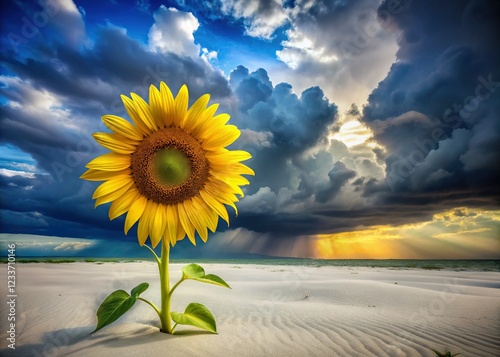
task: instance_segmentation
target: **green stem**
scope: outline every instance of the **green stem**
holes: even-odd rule
[[[146,303],[152,307],[157,313],[161,320],[161,312],[157,307],[156,305],[145,299],[141,297],[138,297],[138,300],[140,300]]]
[[[181,278],[172,288],[170,292],[170,298],[173,294],[173,293],[175,290],[180,284],[181,283],[184,281],[184,278]]]
[[[152,251],[151,252],[154,256],[158,266],[160,268],[161,263],[159,258],[153,249],[151,248],[146,244],[144,245],[148,250]]]
[[[165,333],[172,334],[172,327],[170,313],[170,301],[171,293],[170,289],[169,272],[168,268],[169,264],[169,252],[170,248],[168,242],[162,242],[161,260],[160,269],[161,302],[160,321],[161,319],[161,331]]]

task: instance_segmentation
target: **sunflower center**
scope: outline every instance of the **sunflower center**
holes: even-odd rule
[[[166,149],[161,149],[154,154],[152,158],[153,168],[154,173],[159,182],[168,186],[174,186],[179,185],[187,181],[187,180],[191,174],[191,164],[189,158],[180,150],[173,148],[164,148]]]
[[[209,165],[203,149],[198,141],[182,129],[169,127],[161,129],[145,137],[131,156],[131,169],[133,178],[137,188],[143,196],[158,203],[170,205],[179,203],[198,194],[205,184],[209,176]]]

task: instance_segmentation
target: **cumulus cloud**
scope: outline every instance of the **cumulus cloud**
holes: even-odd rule
[[[243,200],[239,203],[239,209],[246,212],[255,213],[271,213],[275,210],[276,206],[277,195],[268,187],[262,187],[254,194],[245,196]]]
[[[90,247],[95,244],[95,242],[91,242],[74,241],[70,242],[64,242],[54,248],[54,251],[60,251],[65,253],[79,251],[84,250]]]
[[[295,1],[287,11],[290,25],[286,33],[286,38],[282,43],[282,49],[276,52],[277,58],[287,64],[291,70],[282,72],[284,76],[292,78],[291,82],[295,87],[302,88],[313,85],[318,85],[325,89],[328,96],[334,100],[342,108],[347,109],[353,103],[363,104],[371,91],[387,72],[394,61],[396,49],[395,35],[385,31],[377,16],[378,2],[369,0],[343,2],[325,1]],[[405,11],[404,5],[401,11]]]
[[[156,51],[165,52],[169,52],[184,56],[191,56],[197,58],[200,52],[200,46],[194,42],[194,38],[193,33],[198,29],[199,25],[198,19],[190,12],[183,12],[171,7],[167,8],[165,5],[161,5],[153,14],[155,22],[150,29],[148,35],[150,48]],[[207,57],[214,55],[207,52]]]
[[[335,122],[337,115],[337,107],[325,97],[323,91],[317,87],[309,88],[302,92],[300,96],[294,93],[292,87],[286,83],[273,85],[264,69],[259,69],[251,73],[241,65],[230,73],[229,82],[235,95],[235,112],[232,117],[238,125],[244,129],[241,142],[236,146],[251,152],[254,157],[250,163],[256,172],[256,177],[252,178],[251,193],[255,193],[260,188],[267,187],[278,195],[281,189],[290,187],[296,178],[293,165],[287,163],[290,159],[301,155],[327,138],[328,128]]]
[[[287,151],[289,155],[295,152],[301,152],[315,144],[327,131],[328,126],[334,123],[337,113],[337,107],[326,98],[321,88],[313,87],[304,90],[299,97],[293,90],[291,85],[287,83],[280,83],[274,87],[264,69],[259,69],[251,73],[242,65],[230,73],[229,81],[237,98],[237,104],[239,111],[237,120],[250,129],[258,131],[272,132],[272,142],[274,146],[282,151]]]
[[[273,146],[273,136],[272,132],[266,131],[256,131],[249,129],[242,129],[240,138],[242,142],[245,142],[245,144],[255,148],[269,148]]]
[[[287,20],[286,10],[282,0],[268,0],[256,1],[234,0],[221,0],[221,9],[224,14],[229,15],[235,18],[240,18],[244,19],[246,32],[249,36],[260,37],[265,39],[269,39],[277,29],[285,24]]]
[[[28,178],[33,178],[35,177],[34,173],[30,172],[23,171],[13,170],[2,168],[0,168],[0,175],[6,176],[7,177],[20,176]]]

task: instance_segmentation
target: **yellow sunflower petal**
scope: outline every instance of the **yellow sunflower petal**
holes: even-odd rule
[[[219,217],[216,211],[214,211],[210,209],[209,208],[206,212],[209,217],[209,223],[208,227],[213,234],[216,231],[218,223]]]
[[[222,113],[214,117],[210,120],[209,121],[209,125],[205,127],[201,136],[204,139],[212,137],[213,135],[226,127],[226,123],[230,120],[230,115],[226,113]]]
[[[172,114],[173,124],[178,127],[180,127],[182,123],[187,112],[188,103],[189,97],[187,85],[183,85],[180,89],[175,99],[175,103],[174,110]]]
[[[210,94],[205,94],[198,99],[191,107],[187,113],[185,119],[182,124],[184,128],[188,133],[192,133],[192,132],[200,120],[202,115],[205,110],[208,103],[210,99]]]
[[[139,243],[142,247],[144,245],[150,232],[150,220],[153,218],[152,213],[154,206],[154,202],[148,200],[146,204],[146,206],[142,215],[139,221],[137,233]]]
[[[152,84],[149,89],[149,94],[150,110],[153,118],[155,122],[156,126],[161,128],[165,126],[163,119],[165,115],[165,110],[159,90]]]
[[[161,204],[157,204],[156,211],[152,221],[150,223],[152,225],[150,237],[153,248],[157,246],[157,245],[161,240],[164,234],[166,226],[165,227],[166,219],[166,207]]]
[[[213,135],[203,141],[202,145],[204,149],[209,150],[217,150],[221,148],[221,147],[225,147],[231,144],[240,136],[241,132],[236,126],[232,125],[226,125],[216,132],[213,132]]]
[[[123,155],[115,153],[108,153],[100,156],[94,159],[87,164],[86,168],[105,171],[119,171],[127,169],[130,167],[130,155]]]
[[[164,82],[160,82],[160,93],[162,104],[164,110],[163,121],[165,126],[168,127],[173,124],[173,115],[175,103],[174,98],[170,89]]]
[[[165,208],[167,209],[166,216],[166,226],[165,235],[167,236],[168,242],[169,242],[173,245],[175,245],[177,237],[177,226],[179,225],[178,212],[173,205],[169,205]]]
[[[119,171],[104,171],[92,169],[90,169],[80,176],[80,178],[90,181],[100,181],[109,180],[117,176],[128,175],[130,175],[131,171],[130,169],[127,169]]]
[[[235,163],[237,164],[232,164],[231,167],[232,172],[240,174],[255,176],[255,172],[252,169],[245,165],[240,163]]]
[[[232,177],[238,175],[249,175],[254,176],[255,172],[247,166],[241,163],[227,163],[221,164],[219,161],[218,163],[210,162],[211,172],[216,172],[220,174],[227,175]]]
[[[191,130],[191,134],[195,137],[201,139],[201,135],[212,122],[213,124],[213,117],[219,106],[220,105],[216,103],[211,105],[203,111],[199,118],[194,123]]]
[[[147,125],[144,122],[139,113],[133,100],[124,95],[121,95],[121,98],[128,114],[130,118],[134,123],[137,128],[143,135],[147,135],[151,132]]]
[[[114,201],[119,198],[128,191],[133,184],[133,182],[131,181],[122,187],[118,189],[108,193],[100,196],[96,198],[95,204],[95,208],[96,207],[100,205]]]
[[[102,146],[106,148],[119,154],[123,154],[125,155],[130,154],[134,152],[136,148],[136,146],[127,142],[126,138],[118,134],[100,133],[91,134],[95,140]]]
[[[250,159],[252,157],[250,153],[242,150],[217,150],[219,151],[205,153],[206,157],[211,163],[218,164],[229,164],[236,163]]]
[[[179,241],[184,239],[186,235],[186,233],[183,228],[182,225],[178,224],[177,225],[177,234],[176,241]]]
[[[119,189],[130,183],[133,183],[131,176],[127,175],[118,176],[103,183],[96,188],[92,197],[94,199],[106,195]]]
[[[249,184],[249,180],[244,177],[237,174],[233,174],[231,171],[225,172],[227,171],[219,171],[211,169],[210,172],[211,175],[219,180],[229,183],[232,185],[243,186]]]
[[[138,141],[142,139],[143,136],[138,129],[126,120],[118,116],[112,115],[105,115],[101,117],[103,122],[109,129],[121,135],[130,139]]]
[[[200,194],[202,198],[208,206],[212,208],[217,214],[227,222],[227,223],[229,227],[229,219],[227,210],[222,203],[215,198],[210,195],[209,193],[204,190],[200,190]]]
[[[233,193],[225,191],[212,183],[213,182],[209,182],[205,185],[204,189],[208,192],[207,193],[213,197],[217,197],[217,201],[218,200],[222,203],[229,205],[235,210],[236,214],[238,214],[237,208],[234,202],[238,202],[239,200],[238,199]]]
[[[113,201],[109,209],[108,215],[110,220],[112,220],[120,216],[128,211],[132,204],[139,198],[140,194],[138,190],[133,187],[132,186],[129,190],[120,197]]]
[[[226,192],[228,192],[240,195],[243,198],[244,194],[240,187],[236,184],[228,180],[216,178],[217,177],[211,176],[208,181],[213,183],[216,186],[222,190]]]
[[[206,203],[200,196],[194,196],[192,199],[193,205],[198,212],[201,219],[204,225],[210,229],[210,231],[215,232],[216,228],[217,228],[218,218],[217,212],[211,209]]]
[[[131,93],[131,97],[134,102],[136,110],[140,117],[144,123],[148,128],[150,132],[157,130],[158,127],[150,109],[148,105],[141,97],[134,93]]]
[[[199,133],[199,137],[202,141],[212,136],[214,132],[217,132],[222,129],[229,120],[230,119],[230,115],[226,113],[223,113],[216,116],[209,120],[207,120],[207,125],[203,127],[203,130]]]
[[[203,220],[207,218],[200,210],[200,206],[195,204],[195,203],[192,197],[190,200],[186,200],[183,202],[186,213],[190,221],[195,228],[198,233],[203,241],[205,243],[208,237],[207,224],[208,223]]]
[[[124,233],[127,234],[131,227],[140,219],[144,212],[147,204],[147,200],[144,196],[140,196],[135,202],[133,202],[129,209],[125,220],[124,229]]]
[[[196,245],[196,242],[194,232],[194,227],[192,223],[190,221],[187,214],[183,203],[182,202],[178,204],[177,205],[179,220],[181,224],[183,229],[187,235],[189,239],[193,245]]]

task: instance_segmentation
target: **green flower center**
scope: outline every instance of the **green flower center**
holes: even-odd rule
[[[180,150],[173,148],[166,148],[158,151],[154,154],[153,161],[153,172],[160,183],[169,186],[177,186],[187,181],[191,174],[191,164],[189,158]]]

